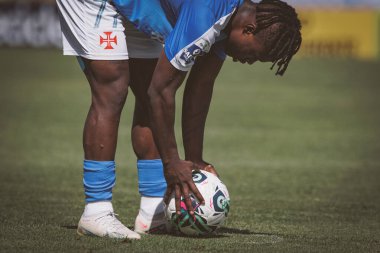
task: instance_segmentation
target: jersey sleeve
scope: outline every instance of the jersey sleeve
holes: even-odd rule
[[[230,14],[218,18],[213,11],[201,0],[194,0],[192,1],[186,1],[181,8],[177,21],[173,29],[165,41],[165,53],[171,64],[180,71],[189,71],[197,56],[204,54],[209,52],[216,39],[229,20]]]

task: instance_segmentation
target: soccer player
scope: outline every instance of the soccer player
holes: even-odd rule
[[[84,69],[91,88],[93,100],[84,130],[84,148],[85,152],[84,173],[84,184],[86,196],[86,207],[78,226],[79,233],[103,236],[139,239],[139,235],[129,230],[116,219],[110,202],[115,179],[115,166],[114,159],[119,118],[126,96],[129,83],[136,96],[136,103],[132,133],[132,144],[138,159],[137,165],[141,198],[140,210],[135,223],[135,231],[142,233],[151,231],[164,225],[163,212],[163,196],[167,200],[174,193],[178,212],[180,208],[180,200],[182,196],[191,215],[193,211],[189,197],[190,191],[203,203],[203,198],[192,181],[191,170],[196,169],[205,169],[216,173],[212,166],[203,159],[203,143],[205,123],[212,95],[213,85],[227,55],[231,56],[235,61],[252,64],[257,61],[271,61],[277,67],[276,74],[283,75],[290,61],[301,45],[300,23],[295,10],[284,2],[277,0],[264,0],[258,3],[247,0],[155,0],[145,1],[133,0],[93,1],[86,0],[76,3],[66,0],[57,0],[62,18],[61,23],[64,36],[64,49],[67,54],[78,55],[84,64]],[[154,60],[141,59],[128,61],[128,52],[135,50],[123,40],[123,23],[119,14],[127,18],[136,28],[152,38],[164,42],[165,47],[160,54],[157,64]],[[174,134],[175,93],[189,71],[183,100],[182,131],[185,154],[185,160],[180,159]],[[149,51],[154,47],[141,44],[143,50]]]

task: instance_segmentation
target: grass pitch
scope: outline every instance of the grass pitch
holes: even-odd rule
[[[82,182],[82,128],[90,100],[88,85],[74,58],[61,56],[59,51],[0,49],[1,60],[0,67],[0,252],[243,252],[380,252],[380,62],[368,62],[333,60],[295,60],[283,78],[275,77],[267,64],[257,64],[253,67],[226,62],[217,82],[207,124],[205,144],[205,158],[216,165],[231,194],[231,213],[226,223],[214,237],[198,239],[165,235],[144,237],[141,241],[129,243],[106,239],[77,236],[75,229],[84,205]],[[135,160],[130,143],[130,131],[133,96],[130,94],[121,123],[117,156],[117,184],[114,190],[114,207],[124,223],[131,227],[138,210],[139,201]],[[181,134],[177,126],[178,139]]]

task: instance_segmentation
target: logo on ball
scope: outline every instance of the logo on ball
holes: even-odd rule
[[[228,210],[228,203],[225,196],[221,190],[218,190],[213,197],[213,203],[215,211],[220,212],[226,212],[224,211]]]
[[[193,175],[192,175],[194,183],[200,183],[207,179],[207,176],[200,172],[193,172]]]

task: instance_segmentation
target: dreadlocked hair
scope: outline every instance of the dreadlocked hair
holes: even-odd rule
[[[271,68],[272,70],[277,64],[278,68],[275,75],[283,75],[287,68],[290,61],[300,48],[302,40],[301,35],[301,24],[297,16],[295,9],[284,2],[279,0],[263,0],[257,4],[256,15],[257,28],[256,28],[255,33],[260,37],[263,35],[267,48],[270,48],[268,55],[273,64]]]

